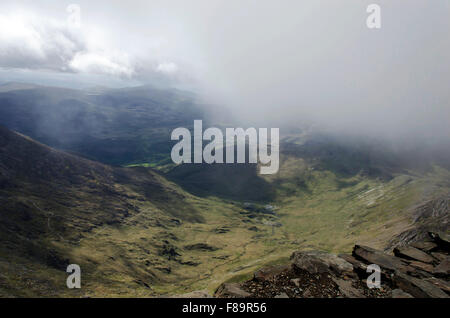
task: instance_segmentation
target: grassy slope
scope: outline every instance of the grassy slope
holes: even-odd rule
[[[3,243],[0,249],[0,296],[147,296],[168,295],[206,288],[211,292],[223,281],[245,279],[257,268],[265,264],[286,260],[293,250],[315,248],[336,252],[349,252],[355,241],[382,248],[391,236],[410,227],[409,208],[426,197],[448,191],[449,171],[437,167],[421,174],[399,174],[388,180],[368,177],[363,174],[343,175],[328,169],[318,169],[309,161],[294,155],[283,157],[280,172],[277,176],[266,176],[264,181],[275,189],[277,216],[262,214],[254,218],[247,217],[241,202],[229,201],[212,196],[195,197],[149,169],[140,168],[126,169],[112,168],[64,154],[19,138],[12,148],[2,147],[3,164],[17,164],[19,168],[28,167],[27,179],[22,176],[7,177],[11,167],[2,170],[2,218],[0,236]],[[67,262],[82,265],[82,290],[68,290],[65,285]],[[24,156],[31,159],[21,163],[16,160],[17,153],[26,152]],[[12,180],[20,180],[20,188],[6,184]],[[188,247],[197,243],[207,244],[206,249]],[[273,223],[280,223],[282,227],[271,228]],[[46,164],[51,163],[51,170]]]
[[[113,168],[65,154],[31,142],[16,141],[6,149],[2,138],[0,193],[1,210],[0,235],[0,296],[153,296],[186,292],[205,288],[212,292],[222,281],[245,279],[261,265],[285,260],[293,250],[315,248],[336,252],[348,252],[355,241],[382,248],[390,237],[410,227],[410,208],[419,202],[449,190],[449,172],[443,168],[381,171],[360,152],[341,153],[339,149],[330,150],[328,146],[314,145],[306,150],[284,152],[279,175],[261,178],[255,175],[252,167],[245,171],[203,170],[191,174],[191,169],[178,168],[169,176],[185,179],[184,189],[151,170],[137,167],[132,169]],[[263,215],[252,219],[243,214],[242,202],[247,200],[270,201],[277,206],[277,216]],[[82,290],[68,290],[65,285],[67,262],[82,265]],[[213,249],[192,249],[187,246],[203,242]],[[195,189],[188,186],[205,180],[208,186]],[[164,159],[155,158],[155,166],[165,165]],[[247,180],[237,187],[239,176],[247,176]],[[273,223],[281,223],[279,227],[272,229]]]

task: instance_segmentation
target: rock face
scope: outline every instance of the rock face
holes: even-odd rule
[[[353,271],[353,265],[344,259],[337,256],[336,255],[318,251],[310,251],[306,252],[294,252],[291,257],[294,266],[299,269],[305,270],[311,273],[325,273],[331,271],[340,276],[347,274],[351,274]]]
[[[412,298],[414,297],[400,289],[394,289],[396,290],[392,290],[392,298]]]
[[[355,245],[352,255],[356,258],[368,264],[377,264],[382,268],[388,270],[394,271],[399,268],[403,268],[407,265],[399,258],[389,255],[366,246]]]
[[[376,297],[409,298],[413,297],[428,298],[448,298],[450,294],[450,258],[446,239],[434,233],[430,233],[423,241],[416,241],[412,244],[395,248],[393,256],[366,246],[355,245],[352,255],[336,255],[318,251],[297,251],[292,254],[290,264],[281,266],[274,266],[263,268],[255,272],[253,279],[242,283],[228,284],[222,284],[215,293],[215,297],[263,297],[267,298],[276,297],[302,298],[309,297],[336,297],[355,298]],[[381,270],[381,288],[368,288],[367,279],[372,272],[367,272],[368,265],[377,264]]]
[[[397,271],[393,277],[393,281],[397,287],[417,298],[448,298],[447,294],[438,287],[424,280],[419,279],[405,274]]]
[[[431,246],[431,250],[422,246],[418,246],[414,245],[419,242],[419,244],[430,244],[427,242],[432,242],[433,244],[437,244],[439,249],[450,252],[450,244],[448,234],[447,234],[450,222],[449,203],[450,205],[450,194],[444,194],[421,204],[413,208],[413,227],[401,233],[392,239],[385,250],[391,251],[394,247],[401,247],[407,245],[412,246],[426,252],[432,251],[435,248]],[[434,237],[430,237],[429,232],[433,232]]]
[[[259,270],[254,273],[254,280],[262,282],[271,280],[274,277],[289,269],[289,265],[281,265],[279,266],[271,266],[263,268]]]
[[[242,289],[240,285],[235,283],[227,283],[223,284],[217,289],[215,293],[215,297],[224,298],[246,298],[251,296],[251,294]]]
[[[439,265],[434,268],[433,273],[435,275],[439,277],[448,277],[450,274],[450,259],[448,256],[447,259],[443,260]]]
[[[415,242],[409,245],[411,246],[426,252],[430,252],[437,248],[437,244],[433,242],[429,241],[423,241],[419,242]]]

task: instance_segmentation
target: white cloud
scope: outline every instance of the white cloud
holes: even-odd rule
[[[178,70],[178,65],[172,62],[166,62],[164,63],[159,63],[156,69],[159,72],[167,74],[172,74],[177,72]]]
[[[127,55],[125,54],[108,55],[103,53],[97,52],[78,52],[72,59],[69,63],[69,67],[73,70],[77,72],[87,73],[106,74],[113,75],[126,76],[130,77],[134,74],[134,70],[130,63]]]
[[[131,77],[135,72],[134,67],[127,53],[116,49],[107,44],[101,37],[95,36],[95,41],[92,41],[93,34],[97,35],[98,31],[88,27],[76,28],[70,27],[65,21],[61,22],[43,17],[25,13],[7,15],[0,15],[0,67],[23,69],[45,69],[55,71],[114,75]]]

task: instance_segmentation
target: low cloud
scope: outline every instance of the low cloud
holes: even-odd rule
[[[275,127],[291,126],[302,127],[309,123],[333,133],[381,137],[389,140],[410,138],[433,142],[449,140],[450,126],[447,122],[450,115],[448,84],[450,80],[449,0],[436,0],[431,7],[428,0],[410,0],[407,5],[400,1],[379,0],[382,19],[381,29],[367,29],[367,7],[372,1],[350,0],[338,4],[335,0],[283,1],[243,1],[238,7],[230,0],[197,0],[189,3],[184,0],[77,1],[82,13],[80,28],[69,28],[65,6],[52,0],[2,0],[0,18],[0,68],[25,69],[40,81],[43,72],[33,72],[37,69],[57,71],[55,78],[62,75],[93,80],[101,76],[114,80],[175,85],[196,90],[210,104],[222,105],[246,126]],[[12,11],[5,8],[6,3],[34,12],[35,16],[9,15]]]
[[[172,74],[178,71],[178,67],[175,63],[171,62],[167,63],[161,63],[157,66],[156,70],[159,72],[168,74]]]
[[[104,74],[115,75],[124,75],[130,78],[135,72],[135,71],[129,60],[127,55],[122,53],[112,54],[104,54],[97,52],[77,52],[68,64],[69,68],[75,72]]]

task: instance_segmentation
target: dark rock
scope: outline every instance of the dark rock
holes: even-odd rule
[[[293,262],[293,266],[297,269],[301,269],[313,274],[318,273],[325,273],[329,271],[328,265],[311,253],[316,253],[315,251],[311,252],[301,252],[297,251],[299,252],[295,252],[291,255],[291,259]]]
[[[444,251],[449,252],[450,252],[450,240],[447,235],[441,235],[437,233],[431,232],[429,232],[429,235],[438,246],[438,248]],[[448,214],[448,209],[447,211],[447,216]]]
[[[154,268],[160,271],[165,273],[170,274],[172,271],[170,267],[156,267]]]
[[[215,295],[216,297],[223,298],[246,298],[251,296],[251,294],[242,289],[239,284],[235,283],[224,283],[216,290]]]
[[[178,219],[172,218],[174,219],[170,219],[170,221],[173,225],[178,226],[182,225],[181,224],[181,221]]]
[[[450,273],[450,258],[447,258],[447,259],[441,262],[440,263],[440,264],[435,267],[433,271],[433,274],[438,277],[449,277]]]
[[[211,246],[205,243],[198,243],[196,244],[188,245],[184,247],[184,249],[189,250],[193,250],[210,251],[214,251],[218,250],[218,248],[213,246]]]
[[[352,256],[347,254],[339,254],[338,256],[351,264],[356,272],[363,273],[365,274],[367,269],[367,265],[358,260]]]
[[[410,266],[421,270],[430,273],[432,273],[434,268],[431,264],[429,264],[417,261],[413,261],[409,263]]]
[[[378,265],[382,268],[392,271],[401,270],[406,271],[407,267],[405,263],[400,259],[390,255],[385,254],[382,252],[366,246],[355,245],[352,256],[353,255],[356,259],[360,259],[368,264],[374,264]]]
[[[436,286],[447,293],[448,294],[450,294],[450,283],[446,281],[433,277],[429,278],[425,278],[424,281],[426,281]]]
[[[296,287],[300,287],[300,279],[298,278],[293,278],[295,279],[291,279],[291,281]]]
[[[409,245],[415,248],[419,249],[425,252],[430,252],[435,249],[436,249],[438,245],[436,243],[429,241],[419,241],[411,244]]]
[[[412,298],[414,297],[409,294],[405,292],[400,289],[395,289],[393,290],[392,291],[392,298]]]
[[[393,275],[393,280],[396,286],[406,292],[417,298],[449,298],[442,290],[431,283],[405,274],[398,271]]]
[[[347,273],[349,274],[353,272],[353,266],[348,262],[342,258],[335,255],[324,252],[316,251],[301,252],[297,251],[291,255],[291,260],[293,260],[293,266],[299,269],[305,270],[311,273],[319,273],[332,272],[338,275],[343,275]]]
[[[178,256],[182,256],[176,251],[175,247],[170,245],[171,244],[165,244],[160,252],[160,255],[167,256],[169,260],[175,260]]]
[[[432,252],[431,255],[439,261],[441,262],[447,259],[448,256],[444,254],[435,252]]]
[[[442,235],[443,241],[439,240],[439,236],[434,240],[430,233],[434,235],[434,233],[444,233],[448,231],[448,225],[450,221],[449,205],[450,197],[448,194],[436,198],[435,199],[424,202],[413,208],[413,214],[415,226],[412,228],[398,235],[389,242],[388,250],[391,250],[395,247],[404,246],[419,241],[428,241],[431,239],[439,246],[437,247],[448,251],[450,247],[448,236],[446,239],[444,234]]]
[[[446,196],[430,200],[417,207],[414,212],[414,222],[424,221],[429,222],[435,220],[440,220],[448,216],[450,198],[449,196]]]
[[[215,229],[214,228],[214,232],[218,234],[222,234],[227,233],[231,230],[230,229],[226,227],[220,227]]]
[[[420,261],[421,262],[428,263],[432,263],[434,260],[434,258],[422,251],[416,248],[409,246],[405,247],[395,248],[393,251],[396,256],[407,259]]]
[[[254,279],[261,282],[270,280],[275,276],[280,274],[281,273],[290,269],[290,265],[280,265],[278,266],[271,266],[263,268],[259,270],[254,273]]]
[[[339,289],[340,294],[344,297],[349,298],[366,298],[362,291],[357,289],[352,286],[352,282],[350,281],[337,278],[333,278],[334,283],[335,282]]]
[[[194,267],[199,265],[201,264],[200,262],[196,262],[188,260],[189,261],[180,261],[179,263],[183,265],[194,266]]]

